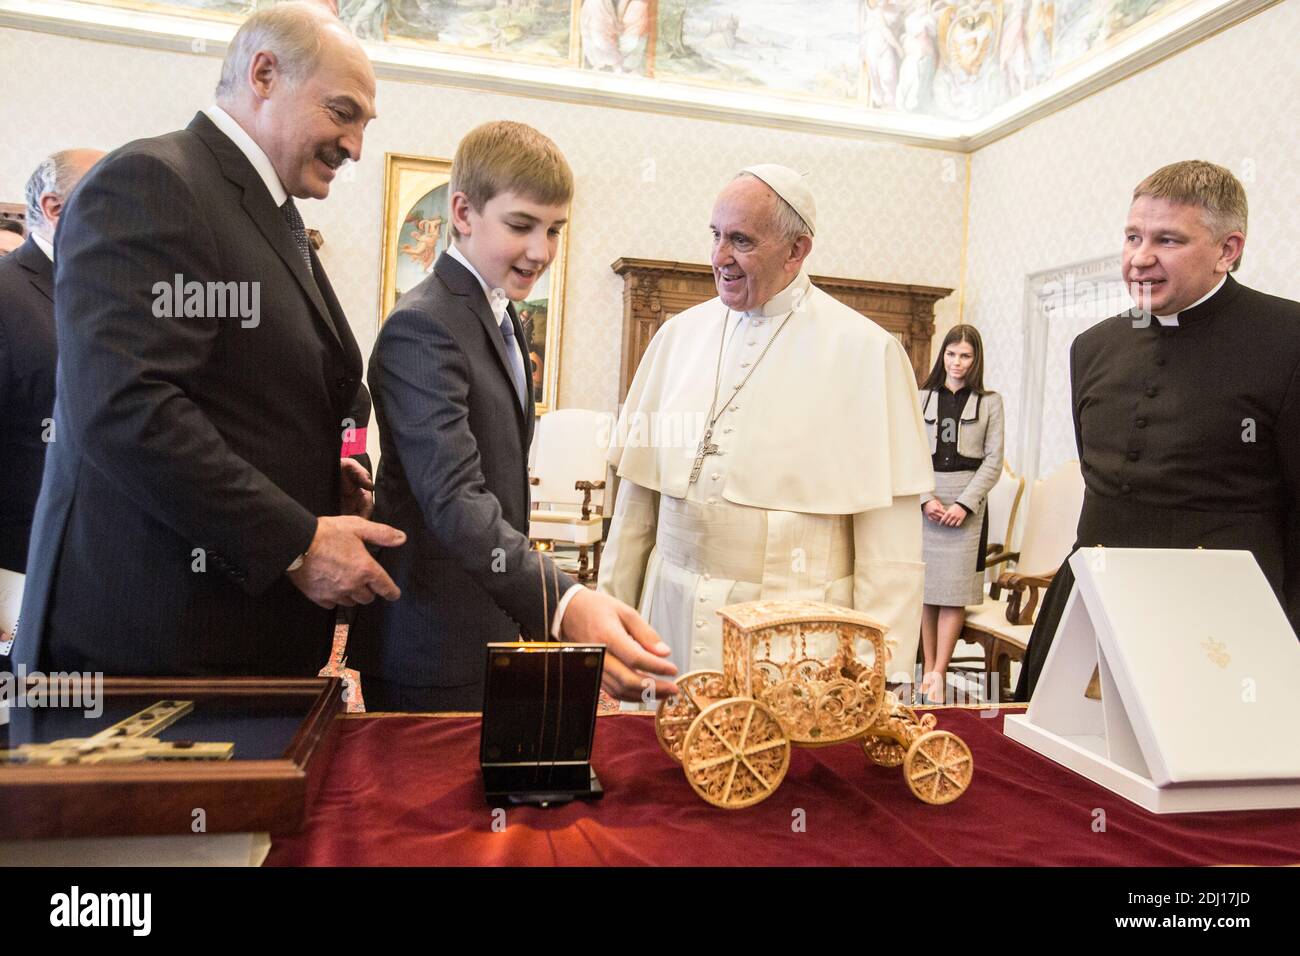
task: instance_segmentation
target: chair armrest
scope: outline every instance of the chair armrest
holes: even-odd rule
[[[605,480],[593,481],[580,480],[575,482],[575,490],[584,492],[581,512],[581,516],[584,520],[590,518],[592,513],[591,504],[591,491],[596,490],[603,490],[605,486]],[[596,515],[601,515],[601,509],[598,505],[595,511]]]
[[[540,484],[540,478],[537,476],[529,476],[528,482],[532,486],[536,486]]]
[[[1011,561],[1018,561],[1020,556],[1019,551],[995,551],[991,546],[989,552],[986,556],[985,563],[986,570],[994,565]],[[990,588],[989,596],[995,600],[999,599],[1002,586],[999,579],[995,579]]]
[[[1033,575],[1014,572],[1005,572],[999,576],[996,583],[998,587],[1007,589],[1008,593],[1006,619],[1013,625],[1025,625],[1034,623],[1034,613],[1039,599],[1038,590],[1048,588],[1054,575]]]

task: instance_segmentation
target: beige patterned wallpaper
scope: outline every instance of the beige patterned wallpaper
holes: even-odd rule
[[[1300,186],[1300,113],[1295,96],[1300,87],[1300,64],[1293,43],[1300,34],[1300,1],[1287,0],[1165,61],[978,151],[973,158],[964,316],[982,329],[988,355],[986,381],[1005,395],[1008,414],[1007,451],[1012,467],[1019,467],[1018,444],[1027,406],[1044,396],[1022,394],[1025,277],[1036,272],[1120,252],[1123,222],[1133,186],[1157,167],[1179,159],[1200,158],[1228,166],[1244,181],[1250,204],[1248,240],[1238,279],[1262,291],[1300,299],[1300,239],[1295,218]],[[1045,421],[1041,447],[1044,466],[1075,457],[1072,425],[1058,414]],[[1045,378],[1047,389],[1068,390],[1068,335],[1051,336]],[[1058,393],[1047,407],[1069,408]]]
[[[322,257],[367,358],[376,332],[385,151],[450,157],[460,136],[483,120],[503,118],[529,122],[553,137],[566,152],[578,179],[569,245],[568,289],[561,361],[559,406],[614,409],[617,399],[623,283],[608,267],[620,255],[706,262],[709,250],[708,218],[715,193],[738,168],[753,162],[782,162],[806,172],[820,206],[818,237],[810,265],[818,273],[957,288],[959,282],[966,157],[938,150],[435,87],[430,85],[384,80],[378,90],[379,117],[368,130],[362,161],[335,184],[328,200],[301,204],[305,221],[326,237]],[[77,144],[105,148],[182,126],[208,101],[220,67],[216,58],[75,39],[40,33],[0,29],[0,62],[5,63],[6,136],[0,139],[0,201],[17,201],[29,171],[48,151]],[[937,304],[939,323],[955,321],[957,294]]]

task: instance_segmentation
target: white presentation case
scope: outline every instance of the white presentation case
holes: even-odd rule
[[[1252,554],[1245,551],[1083,548],[1069,559],[1076,581],[1026,714],[1005,717],[1005,735],[1155,813],[1300,807],[1300,643]],[[1086,695],[1095,672],[1100,676],[1101,700]]]

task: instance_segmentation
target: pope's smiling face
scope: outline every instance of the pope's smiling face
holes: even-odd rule
[[[1189,307],[1210,291],[1229,270],[1241,253],[1245,238],[1242,232],[1232,231],[1219,238],[1211,228],[1205,210],[1198,206],[1143,195],[1133,202],[1127,219],[1123,252],[1123,276],[1135,304],[1144,311],[1157,315],[1171,315]]]
[[[806,236],[791,240],[781,235],[776,222],[777,196],[764,182],[749,175],[734,180],[725,187],[715,203],[710,226],[713,238],[711,259],[716,287],[723,304],[735,311],[756,310],[786,287],[796,276],[811,247],[811,240]]]

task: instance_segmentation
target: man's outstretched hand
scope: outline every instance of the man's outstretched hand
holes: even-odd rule
[[[327,516],[318,518],[317,530],[300,567],[287,573],[291,581],[313,602],[325,608],[371,603],[376,596],[395,601],[400,595],[400,590],[389,576],[367,551],[366,543],[387,547],[400,546],[406,539],[405,533],[393,527],[352,516]]]
[[[676,685],[667,679],[677,674],[677,669],[666,657],[671,653],[670,649],[632,607],[608,595],[584,588],[570,600],[562,618],[561,633],[564,640],[576,643],[598,643],[607,645],[601,686],[614,698],[629,701],[642,701],[652,682],[656,699],[678,693]]]

